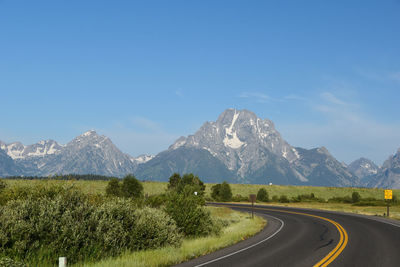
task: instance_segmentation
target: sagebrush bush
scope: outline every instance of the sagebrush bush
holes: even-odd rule
[[[3,267],[26,267],[26,265],[18,261],[13,260],[7,257],[3,257],[1,258],[0,256],[0,266]]]
[[[86,260],[96,260],[104,257],[117,255],[127,250],[135,250],[160,247],[160,246],[180,244],[182,238],[173,219],[163,211],[150,208],[139,209],[133,201],[125,199],[111,199],[107,202],[97,205],[92,204],[87,195],[73,189],[65,189],[53,197],[30,197],[8,201],[5,205],[0,207],[0,257],[6,255],[16,260],[26,261],[33,265],[46,262],[54,265],[59,256],[67,256],[71,263]]]
[[[167,245],[179,245],[182,238],[178,231],[176,224],[171,217],[167,215],[164,211],[146,207],[142,209],[138,209],[132,202],[122,199],[118,199],[113,202],[105,203],[95,211],[94,217],[98,222],[96,234],[97,243],[112,255],[116,255],[124,248],[136,250],[144,249],[155,248]]]
[[[203,206],[199,204],[203,199],[197,196],[186,196],[185,194],[171,193],[170,192],[168,200],[165,206],[165,210],[175,221],[178,227],[182,233],[186,236],[205,236],[211,234],[219,234],[221,229],[221,225],[214,221],[212,219],[209,211],[205,210]]]
[[[279,198],[279,202],[282,203],[289,203],[290,202],[287,196],[285,195],[281,195]]]

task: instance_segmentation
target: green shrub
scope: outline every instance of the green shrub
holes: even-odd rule
[[[398,199],[396,195],[393,195],[392,198],[392,203],[394,204],[398,204],[399,200],[398,202]]]
[[[25,267],[26,265],[18,261],[16,261],[12,259],[7,257],[2,257],[4,258],[0,258],[0,266],[3,267]]]
[[[352,202],[355,203],[360,202],[361,198],[360,194],[357,192],[353,192],[352,195]]]
[[[344,196],[346,197],[335,197],[328,199],[328,202],[331,203],[352,203],[352,198],[348,196]]]
[[[278,202],[279,201],[279,197],[276,195],[275,194],[272,198],[273,203],[274,202]]]
[[[134,230],[130,238],[134,238],[132,239],[135,240],[133,247],[137,249],[146,249],[157,248],[169,245],[177,246],[181,244],[181,240],[182,236],[178,233],[178,229],[175,222],[168,214],[161,210],[147,207],[142,209],[136,210],[135,214],[137,219],[135,223]]]
[[[106,195],[111,196],[138,199],[143,197],[143,185],[132,175],[126,175],[122,180],[122,184],[121,184],[119,179],[117,178],[112,178],[108,183],[106,189]]]
[[[263,202],[267,202],[269,201],[269,197],[268,193],[265,188],[260,188],[257,194],[257,200]]]
[[[0,193],[6,188],[7,184],[3,181],[2,181],[0,177]]]
[[[143,185],[132,175],[128,175],[123,178],[122,182],[121,191],[122,196],[128,198],[139,198],[143,197]]]
[[[145,203],[145,205],[150,206],[148,207],[158,208],[165,204],[168,198],[166,194],[160,194],[158,195],[152,195],[146,198]]]
[[[289,203],[290,202],[287,196],[285,195],[281,195],[279,198],[279,202],[282,203]]]
[[[182,233],[186,236],[205,236],[211,234],[218,234],[222,228],[218,224],[213,221],[209,212],[205,210],[203,206],[199,205],[199,197],[193,195],[187,196],[173,192],[169,194],[169,198],[167,202],[165,207],[165,211],[174,219],[178,227]]]
[[[218,184],[214,185],[211,189],[212,192],[211,193],[212,198],[217,201],[224,201],[224,202],[232,200],[232,194],[230,186],[227,182],[224,181],[222,184]]]
[[[233,202],[236,202],[249,201],[249,198],[245,196],[243,196],[239,194],[238,194],[232,197],[232,199]]]
[[[122,196],[122,192],[120,183],[118,178],[112,178],[108,183],[106,189],[106,195],[109,196],[115,196],[117,197]]]
[[[87,241],[92,239],[93,234],[90,230],[91,223],[90,217],[94,210],[88,203],[84,195],[76,191],[69,190],[62,194],[58,195],[52,199],[47,197],[37,199],[33,198],[14,200],[9,201],[2,209],[0,213],[0,254],[8,255],[17,259],[27,259],[38,262],[47,261],[46,257],[57,257],[57,255],[64,255],[68,257],[74,256],[74,260],[81,260],[85,256],[79,251],[90,247]]]
[[[176,224],[164,211],[146,207],[140,210],[129,200],[118,199],[114,201],[106,203],[97,209],[93,215],[94,219],[98,222],[96,229],[96,246],[102,247],[102,253],[114,256],[119,254],[126,249],[135,250],[156,248],[167,245],[179,245],[181,241],[181,236],[178,232]]]
[[[167,245],[176,245],[180,243],[181,236],[174,220],[163,211],[150,208],[139,209],[133,200],[126,199],[110,199],[99,206],[92,204],[87,196],[76,190],[66,189],[52,198],[46,197],[21,199],[8,201],[5,205],[0,207],[0,257],[5,255],[15,260],[25,260],[35,267],[43,263],[56,264],[56,259],[61,255],[69,258],[71,263],[87,260],[97,260],[104,257],[117,255],[127,250],[134,250],[152,248]]]
[[[318,202],[325,202],[324,200],[319,198],[315,197],[314,193],[309,193],[311,194],[301,194],[296,197],[292,197],[291,200],[291,202]]]
[[[204,196],[205,189],[205,185],[204,184],[200,179],[199,177],[191,173],[187,174],[184,174],[182,178],[179,173],[174,173],[169,179],[168,190],[173,191],[179,193],[183,193],[184,189],[186,188],[190,188],[190,192],[187,192],[190,194],[194,194],[194,192],[197,192],[198,196]]]
[[[44,198],[53,198],[61,194],[66,190],[74,189],[74,185],[69,187],[55,186],[57,185],[46,186],[42,184],[38,184],[40,185],[30,186],[6,187],[0,195],[0,205],[5,205],[8,201],[15,200],[24,199],[28,199],[34,200]]]

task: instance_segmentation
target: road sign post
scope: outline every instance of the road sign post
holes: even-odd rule
[[[392,190],[386,190],[384,191],[385,197],[386,202],[387,200],[387,217],[389,217],[389,203],[392,198],[393,192],[392,194]]]
[[[252,218],[254,218],[254,203],[256,200],[256,195],[254,194],[250,194],[250,200],[252,203]]]

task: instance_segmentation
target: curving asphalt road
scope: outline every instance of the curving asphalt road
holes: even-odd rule
[[[379,267],[391,266],[400,267],[400,222],[385,219],[376,217],[335,212],[267,206],[255,206],[255,212],[268,220],[268,225],[257,235],[235,245],[181,264],[176,266],[182,267],[193,266],[306,266],[356,266],[364,267],[368,266]],[[238,210],[251,211],[251,206],[247,205],[217,204],[229,206]]]

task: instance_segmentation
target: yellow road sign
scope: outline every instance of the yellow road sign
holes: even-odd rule
[[[385,199],[392,199],[392,190],[385,190]]]

